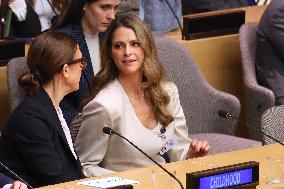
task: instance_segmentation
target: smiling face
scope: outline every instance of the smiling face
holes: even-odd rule
[[[92,3],[86,3],[84,7],[83,6],[84,14],[82,20],[82,26],[85,33],[90,34],[96,34],[99,32],[105,32],[108,27],[113,20],[115,19],[115,15],[117,11],[117,9],[121,2],[121,0],[99,0]]]
[[[112,39],[111,50],[110,48],[112,59],[113,59],[115,64],[118,69],[118,72],[119,76],[126,75],[138,75],[136,74],[142,75],[142,66],[144,61],[145,55],[144,49],[141,46],[137,39],[136,35],[132,29],[124,27],[118,27],[113,34]]]

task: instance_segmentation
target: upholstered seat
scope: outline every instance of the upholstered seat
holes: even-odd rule
[[[23,99],[25,95],[24,92],[24,90],[19,86],[18,82],[18,78],[24,73],[28,72],[29,70],[28,66],[26,62],[26,58],[24,57],[17,57],[19,58],[14,58],[9,61],[7,67],[7,77],[8,87],[8,91],[10,102],[10,111],[12,112],[19,104]]]
[[[178,87],[181,104],[182,105],[189,129],[189,137],[193,139],[206,140],[211,144],[211,150],[209,154],[213,154],[225,152],[258,146],[261,146],[261,143],[257,141],[234,137],[234,131],[237,124],[236,120],[222,118],[218,116],[218,110],[224,110],[229,112],[235,116],[239,116],[240,110],[240,103],[238,99],[232,95],[218,90],[212,87],[205,79],[201,73],[197,65],[187,50],[179,43],[173,40],[162,38],[156,38],[156,44],[159,56],[165,68],[165,72],[168,79],[174,82]]]
[[[256,40],[256,29],[258,25],[257,23],[246,23],[240,28],[239,37],[241,55],[243,76],[244,84],[244,90],[245,94],[244,101],[245,101],[244,106],[246,121],[259,128],[260,130],[261,116],[265,110],[275,105],[275,98],[274,94],[271,90],[264,87],[258,84],[256,77],[255,64]],[[255,132],[253,128],[249,127],[247,129],[249,134],[249,138],[261,141],[263,139],[259,133]]]

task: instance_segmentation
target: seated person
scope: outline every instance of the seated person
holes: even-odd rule
[[[140,14],[139,12],[140,17],[148,26],[153,33],[157,35],[161,35],[167,32],[169,32],[176,29],[179,29],[179,23],[178,23],[169,6],[165,0],[160,1],[146,0],[139,0],[141,1],[140,6]],[[168,0],[169,3],[171,7],[175,13],[181,24],[182,22],[182,9],[181,0]]]
[[[69,130],[65,121],[61,110],[59,104],[65,95],[71,92],[78,90],[82,70],[85,66],[85,60],[80,51],[76,42],[69,36],[63,33],[57,32],[46,32],[35,38],[30,47],[27,58],[27,62],[30,72],[22,75],[19,79],[19,83],[24,89],[27,96],[12,113],[5,127],[0,139],[0,161],[12,170],[33,187],[37,187],[74,180],[82,178],[81,165],[74,150]]]
[[[9,34],[17,37],[34,37],[38,35],[42,32],[50,28],[52,24],[52,20],[58,15],[60,14],[63,9],[66,5],[66,0],[26,0],[28,1],[22,0],[7,0],[9,6],[14,14],[12,21],[12,25],[13,33]]]
[[[118,172],[153,165],[155,164],[120,137],[107,135],[102,132],[103,127],[109,127],[125,136],[155,160],[160,163],[166,163],[162,155],[167,151],[171,161],[185,160],[187,158],[203,156],[207,154],[209,149],[207,142],[195,141],[188,138],[188,130],[182,108],[180,104],[177,87],[174,83],[164,80],[163,68],[158,56],[152,36],[146,25],[137,17],[132,15],[126,15],[119,17],[113,21],[106,35],[105,41],[102,47],[102,67],[99,73],[94,77],[92,96],[86,101],[87,105],[83,109],[83,120],[75,144],[80,159],[82,163],[84,175],[89,177],[101,175],[113,172]],[[167,147],[166,143],[174,143]]]
[[[100,68],[100,44],[103,37],[103,32],[105,32],[109,25],[115,17],[117,9],[121,2],[121,0],[72,0],[68,5],[62,14],[62,16],[59,21],[55,28],[73,37],[79,45],[79,47],[84,57],[86,57],[88,63],[87,67],[83,72],[80,84],[79,90],[75,92],[69,94],[64,98],[60,104],[60,108],[61,107],[68,126],[70,125],[72,120],[78,115],[78,107],[82,100],[86,98],[89,94],[91,90],[91,82],[93,78],[98,72]]]
[[[284,0],[273,0],[268,6],[263,15],[258,26],[257,31],[257,36],[256,59],[256,74],[259,84],[265,87],[270,89],[274,92],[275,96],[275,104],[277,105],[284,104],[284,37],[284,27],[283,29],[284,21],[284,11],[283,13],[284,5]]]

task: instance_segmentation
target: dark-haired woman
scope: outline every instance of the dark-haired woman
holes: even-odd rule
[[[34,37],[38,35],[42,32],[50,28],[52,24],[53,19],[55,19],[57,15],[60,15],[63,9],[67,4],[67,0],[11,0],[7,0],[9,6],[12,10],[14,14],[12,21],[13,33],[12,35],[19,37]]]
[[[100,41],[102,37],[101,33],[105,32],[108,27],[115,17],[117,9],[121,2],[121,0],[71,0],[67,7],[63,12],[58,24],[56,28],[60,28],[60,32],[61,31],[70,35],[74,38],[79,45],[82,54],[86,57],[88,65],[86,69],[83,72],[82,77],[80,83],[80,87],[78,91],[70,94],[65,97],[60,105],[62,109],[63,113],[68,125],[78,113],[78,107],[81,101],[90,93],[91,89],[91,82],[93,78],[98,72],[100,68]]]
[[[34,187],[36,187],[79,179],[82,177],[81,166],[73,147],[70,132],[64,119],[59,104],[65,95],[71,92],[78,90],[81,72],[85,65],[85,60],[80,51],[75,41],[68,35],[58,32],[46,32],[36,38],[31,45],[28,53],[27,62],[30,72],[23,75],[19,78],[19,83],[25,90],[27,96],[22,102],[14,111],[8,121],[0,140],[0,157],[1,161],[23,178],[27,182]]]
[[[154,165],[154,163],[121,138],[114,135],[109,136],[102,132],[103,127],[109,127],[128,138],[145,152],[159,163],[166,163],[162,155],[167,151],[171,161],[185,160],[187,158],[206,156],[210,147],[206,141],[199,141],[188,139],[188,130],[182,108],[179,100],[178,89],[174,83],[164,80],[163,68],[158,56],[152,35],[145,24],[138,17],[127,15],[128,16],[119,17],[113,21],[108,30],[102,50],[102,67],[99,73],[94,78],[92,94],[83,110],[83,120],[75,144],[77,151],[83,167],[83,173],[87,176],[96,176],[110,173],[124,171]]]

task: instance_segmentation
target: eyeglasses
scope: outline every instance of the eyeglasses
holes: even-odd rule
[[[83,57],[73,60],[67,62],[66,64],[70,65],[71,64],[81,63],[81,68],[84,69],[87,67],[87,61],[85,57]]]

